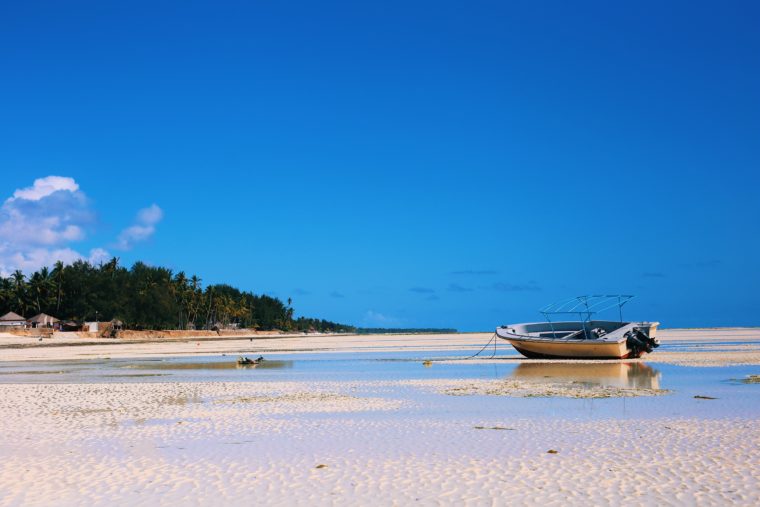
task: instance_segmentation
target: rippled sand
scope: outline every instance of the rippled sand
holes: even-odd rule
[[[66,385],[0,385],[0,407],[4,420],[0,441],[0,503],[7,505],[225,505],[232,502],[296,505],[462,504],[519,503],[537,504],[596,503],[692,504],[696,503],[756,505],[760,502],[760,421],[736,419],[664,419],[628,423],[620,420],[578,421],[542,418],[479,419],[466,416],[444,419],[388,417],[408,401],[373,395],[373,389],[386,393],[389,386],[324,384],[306,386],[296,383],[237,383]]]
[[[533,417],[509,408],[509,402],[554,403],[548,396],[593,398],[564,401],[579,405],[609,402],[598,398],[667,394],[663,396],[619,401],[644,403],[667,402],[669,395],[654,387],[576,386],[527,371],[523,377],[507,380],[453,380],[193,382],[46,384],[42,374],[39,384],[0,384],[0,505],[251,505],[567,505],[611,504],[656,505],[760,505],[760,419],[721,412],[721,400],[689,400],[703,405],[705,417],[642,417],[632,410],[623,417],[575,417],[573,412],[545,411]],[[389,351],[404,350],[463,350],[486,342],[488,334],[415,337],[352,338],[345,343],[334,337],[282,338],[255,344],[259,350]],[[188,342],[9,349],[0,350],[1,359],[72,359],[97,356],[136,357],[229,353],[244,346],[238,339],[219,342]],[[699,338],[700,331],[680,331],[674,341],[688,344],[676,351],[652,354],[651,360],[691,364],[758,364],[754,345],[740,351],[720,345],[721,338]],[[736,341],[737,331],[721,331],[724,341]],[[742,383],[750,403],[757,386]],[[701,353],[700,342],[713,348]],[[565,374],[560,365],[552,375]]]
[[[609,398],[621,398],[666,395],[670,390],[636,387],[623,387],[567,381],[563,382],[551,381],[525,381],[510,379],[486,380],[462,380],[436,379],[434,380],[415,380],[402,382],[403,384],[425,389],[433,390],[446,395],[459,396],[476,395],[517,397],[521,398],[542,397],[582,398],[590,399]]]

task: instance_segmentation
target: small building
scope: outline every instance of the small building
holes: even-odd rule
[[[40,313],[27,321],[32,328],[58,328],[59,319],[43,313]]]
[[[1,317],[0,318],[0,327],[24,328],[28,324],[25,318],[13,312],[9,312]]]
[[[118,319],[114,319],[110,322],[112,330],[113,331],[122,331],[124,325],[122,321]]]
[[[68,320],[70,321],[62,321],[60,324],[60,330],[62,331],[71,332],[82,331],[82,325],[74,321]]]

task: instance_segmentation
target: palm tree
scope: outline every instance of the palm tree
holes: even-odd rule
[[[15,270],[11,277],[13,288],[13,303],[23,316],[26,314],[27,306],[27,288],[25,275],[19,270]]]
[[[33,273],[29,279],[26,287],[27,299],[36,307],[37,313],[42,313],[44,309],[48,311],[51,304],[51,292],[53,287],[53,283],[50,276],[50,272],[47,267],[43,267],[38,271]]]
[[[120,258],[114,256],[110,261],[105,264],[102,268],[105,272],[110,274],[111,278],[113,279],[118,268]]]
[[[61,303],[64,274],[64,266],[63,262],[59,260],[55,264],[52,272],[51,277],[56,286],[56,315],[60,311],[60,307]]]
[[[188,284],[188,280],[183,270],[181,271],[174,277],[174,289],[177,302],[179,307],[178,324],[179,329],[185,329],[186,325],[183,325],[183,314],[189,315],[189,293],[190,289]]]
[[[7,308],[8,310],[12,307],[13,295],[13,286],[10,278],[5,278],[0,276],[0,307],[3,307],[2,313],[4,313]]]
[[[39,271],[42,282],[42,290],[41,294],[42,300],[42,307],[48,311],[52,305],[52,300],[54,296],[53,292],[54,288],[54,283],[49,268],[44,265]]]
[[[210,329],[212,326],[212,314],[213,306],[215,302],[215,290],[213,286],[208,286],[205,292],[205,298],[207,301],[207,307],[205,321],[205,325],[206,329]]]
[[[203,306],[203,295],[201,282],[203,281],[195,274],[191,276],[190,281],[191,296],[189,310],[189,322],[191,322],[195,325],[200,308]]]

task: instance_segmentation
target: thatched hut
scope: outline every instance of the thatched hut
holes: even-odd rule
[[[8,313],[0,317],[0,327],[24,328],[28,324],[25,318],[19,315],[14,312],[8,312]]]
[[[57,328],[60,321],[59,319],[43,313],[40,313],[27,321],[32,328]]]

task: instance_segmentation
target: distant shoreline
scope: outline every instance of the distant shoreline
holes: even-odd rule
[[[175,357],[222,355],[251,355],[317,353],[375,353],[418,352],[423,355],[427,352],[477,351],[492,339],[493,332],[478,333],[470,332],[451,334],[385,334],[377,335],[262,332],[245,334],[241,331],[227,336],[215,334],[159,337],[155,334],[137,335],[126,338],[107,338],[72,336],[77,333],[58,333],[46,338],[0,333],[0,362],[50,360],[83,360],[105,358]],[[701,330],[691,329],[668,329],[659,331],[658,338],[664,343],[700,342],[704,344],[726,342],[745,342],[752,344],[760,341],[759,328],[710,328]],[[734,350],[717,354],[732,363],[741,364],[760,364],[760,355],[740,344],[725,346]],[[692,360],[690,354],[680,351],[669,351],[662,348],[641,360],[657,362],[675,360],[685,353],[684,360]],[[514,360],[526,360],[520,357],[511,357],[512,347],[506,341],[496,340],[496,346],[500,355],[506,353]]]
[[[427,332],[423,331],[415,332],[347,333],[292,332],[277,330],[264,331],[246,330],[209,331],[156,330],[135,331],[131,330],[123,331],[118,338],[107,338],[99,336],[98,333],[66,332],[39,333],[34,330],[24,330],[22,331],[0,331],[0,349],[16,348],[73,346],[184,342],[189,340],[202,341],[254,340],[294,338],[312,339],[320,337],[360,337],[365,339],[372,337],[390,337],[407,336],[411,337],[460,335],[465,336],[493,334],[491,330],[483,331]],[[760,326],[739,326],[731,327],[660,328],[658,338],[665,341],[682,339],[674,334],[704,331],[728,332],[745,330],[749,331],[758,330]],[[701,339],[710,339],[702,335]]]

